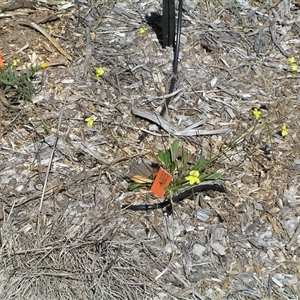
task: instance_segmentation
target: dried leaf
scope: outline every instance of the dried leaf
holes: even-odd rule
[[[151,183],[154,181],[151,179],[147,178],[140,175],[133,175],[135,176],[131,177],[131,180],[136,183]]]

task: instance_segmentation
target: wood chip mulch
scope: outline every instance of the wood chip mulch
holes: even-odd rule
[[[31,64],[47,63],[47,67],[38,71],[33,81],[38,91],[32,100],[10,103],[9,93],[0,92],[0,196],[0,299],[300,299],[300,152],[299,69],[296,62],[300,60],[300,9],[298,1],[252,1],[240,0],[184,1],[183,19],[178,70],[173,98],[165,115],[158,117],[167,95],[172,77],[173,47],[163,49],[160,41],[162,1],[80,1],[73,2],[37,1],[31,6],[7,8],[10,4],[1,4],[0,22],[1,48],[5,65],[20,58],[19,72]],[[227,194],[211,191],[197,194],[174,205],[172,215],[160,210],[145,212],[120,209],[125,204],[134,205],[161,201],[145,190],[127,191],[132,166],[155,163],[156,151],[169,148],[175,138],[189,151],[192,164],[202,155],[209,159],[219,155],[210,169],[223,173],[219,183],[226,187]],[[254,106],[261,111],[260,119],[256,120],[252,113]],[[94,72],[98,68],[104,68],[104,74],[97,79]],[[93,126],[87,127],[86,118],[93,118]],[[282,125],[287,127],[288,135],[282,136]],[[147,134],[143,142],[138,142],[142,133]],[[290,57],[296,60],[291,69]]]

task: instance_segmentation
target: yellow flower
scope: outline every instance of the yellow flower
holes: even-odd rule
[[[292,72],[296,72],[294,73],[298,72],[298,68],[297,64],[293,64],[289,66],[291,67],[288,69]]]
[[[287,59],[288,63],[291,64],[297,63],[296,59],[294,57],[290,57],[288,58]]]
[[[261,111],[257,108],[256,107],[252,109],[252,113],[256,120],[258,120],[261,116]]]
[[[47,68],[48,65],[43,61],[44,62],[40,63],[40,68],[43,69]]]
[[[10,67],[12,69],[18,66],[20,62],[20,59],[16,59],[15,61],[14,59]]]
[[[96,122],[97,118],[96,116],[92,116],[90,117],[89,117],[85,119],[86,125],[87,127],[91,127],[93,124],[95,120]]]
[[[298,65],[296,59],[294,57],[291,57],[287,58],[287,59],[289,66],[289,71],[292,72],[298,72]]]
[[[186,175],[185,180],[189,182],[190,185],[192,185],[196,183],[200,183],[199,174],[200,176],[199,171],[195,170],[191,170],[193,171],[190,171],[189,176],[187,176]]]
[[[102,78],[101,77],[105,72],[105,70],[103,68],[99,67],[100,68],[96,68],[95,71],[95,76],[97,81],[98,81]]]
[[[147,32],[147,28],[143,27],[141,27],[140,29],[139,27],[138,34],[142,35],[146,33]]]
[[[288,135],[288,131],[286,127],[286,124],[284,123],[281,128],[281,135],[284,137]]]

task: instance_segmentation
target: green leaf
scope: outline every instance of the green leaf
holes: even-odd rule
[[[158,150],[158,156],[161,162],[165,165],[164,156],[164,151],[160,150]]]
[[[173,177],[174,175],[174,171],[175,171],[177,166],[177,162],[176,161],[172,161],[169,166],[169,172],[170,172]]]
[[[149,185],[146,183],[132,183],[128,186],[128,190],[131,191],[132,191],[138,188],[143,187]]]
[[[204,165],[205,167],[206,161],[205,157],[201,156],[198,160],[195,165],[192,169],[193,170],[200,170]]]
[[[203,182],[201,181],[212,180],[219,179],[221,177],[221,173],[215,172],[210,174],[205,173],[201,173],[199,177],[200,181]]]
[[[158,150],[158,156],[161,161],[162,162],[164,166],[168,168],[168,167],[170,163],[170,155],[169,151],[166,151]]]
[[[175,192],[181,188],[182,188],[182,185],[176,185],[178,186],[174,186],[166,188],[166,192],[169,194],[170,193],[174,193]]]
[[[7,92],[15,92],[16,90],[14,87],[10,86],[6,85],[8,86],[5,86],[4,91]]]
[[[171,160],[170,154],[170,151],[165,151],[164,155],[165,159],[166,164],[165,162],[166,169],[167,168],[171,167],[170,166]]]
[[[180,150],[180,154],[179,152],[181,159],[178,161],[176,161],[177,165],[177,169],[178,173],[176,177],[175,175],[175,183],[179,183],[183,181],[183,179],[187,174],[186,175],[187,170],[188,156],[188,151],[184,150],[183,147]]]
[[[182,174],[186,172],[187,166],[188,152],[182,148],[182,164],[180,172]]]
[[[9,85],[13,86],[13,83],[4,79],[1,79],[1,83],[3,83],[5,85]]]
[[[199,177],[200,181],[201,182],[207,180],[207,178],[209,174],[208,174],[204,172],[205,173],[201,173]]]
[[[173,142],[170,150],[171,154],[171,160],[172,162],[176,160],[177,155],[179,147],[179,145],[180,141],[178,140],[174,140]]]
[[[216,172],[214,173],[209,174],[206,178],[206,180],[210,180],[219,179],[221,177],[221,173]]]

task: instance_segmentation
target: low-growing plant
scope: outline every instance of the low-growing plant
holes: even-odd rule
[[[4,92],[10,100],[13,105],[21,100],[30,101],[37,90],[32,82],[33,78],[39,68],[39,65],[27,67],[25,68],[27,69],[20,71],[17,70],[18,61],[16,60],[7,66],[1,68],[0,75],[0,87]]]
[[[211,180],[220,178],[221,174],[215,171],[211,172],[207,172],[208,167],[212,161],[208,161],[202,156],[194,163],[191,162],[191,159],[188,151],[181,146],[179,140],[174,140],[170,148],[163,151],[159,149],[156,157],[158,164],[168,172],[172,176],[172,180],[170,184],[166,189],[167,193],[171,194],[176,191],[185,186],[197,184],[206,180]],[[148,179],[138,176],[134,176],[132,179],[134,182],[129,185],[128,189],[133,190],[140,187],[150,186],[152,181]]]

